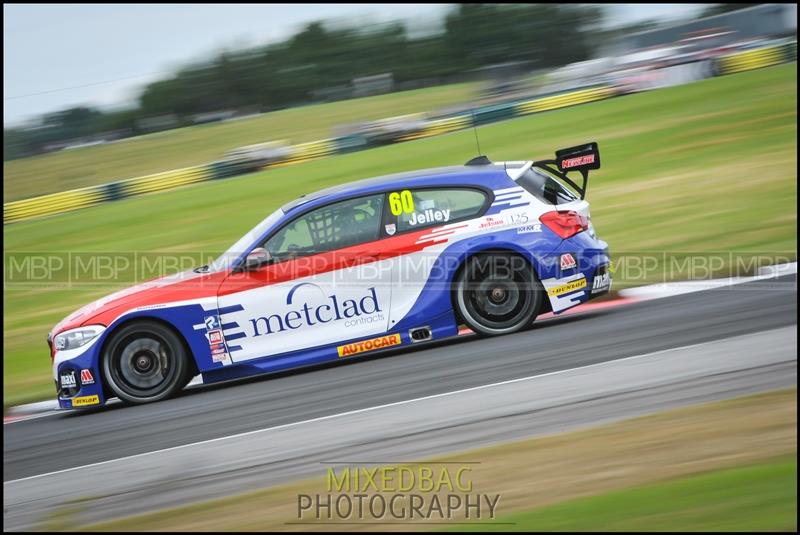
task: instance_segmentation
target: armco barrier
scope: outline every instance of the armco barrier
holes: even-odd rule
[[[476,109],[473,116],[474,118],[474,123],[476,126],[509,119],[516,115],[516,108],[514,103],[504,103]]]
[[[341,154],[358,151],[367,148],[368,142],[365,136],[360,133],[356,133],[338,137],[331,140],[334,145],[334,153]]]
[[[470,115],[460,115],[446,118],[430,120],[422,131],[407,135],[399,139],[399,141],[407,141],[440,135],[470,127],[472,126],[472,120]]]
[[[293,146],[291,156],[283,162],[273,164],[269,166],[281,166],[294,164],[330,155],[334,153],[336,148],[336,143],[329,138],[324,140],[314,141]]]

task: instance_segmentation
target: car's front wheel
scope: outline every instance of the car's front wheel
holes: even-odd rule
[[[111,335],[106,345],[103,357],[103,373],[107,384],[120,399],[133,403],[144,403],[156,401],[169,397],[185,386],[190,378],[189,357],[180,338],[172,329],[160,323],[152,321],[139,321],[124,326]]]
[[[480,335],[495,335],[506,334],[518,331],[530,325],[538,313],[542,303],[544,290],[529,263],[521,257],[513,254],[495,253],[474,256],[469,259],[456,278],[454,299],[457,311],[468,327]]]

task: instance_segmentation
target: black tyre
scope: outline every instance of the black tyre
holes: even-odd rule
[[[186,385],[190,379],[191,369],[189,358],[181,339],[173,330],[160,323],[152,321],[139,321],[125,326],[112,334],[106,345],[103,356],[103,372],[106,383],[120,399],[132,403],[147,403],[170,397]]]
[[[521,257],[509,254],[495,253],[471,257],[459,274],[454,285],[454,300],[457,311],[468,327],[480,335],[498,335],[512,333],[525,328],[533,322],[542,304],[544,290],[529,263]]]

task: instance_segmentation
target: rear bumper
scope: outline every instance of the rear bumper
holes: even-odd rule
[[[547,265],[540,276],[549,298],[552,310],[556,314],[610,292],[612,282],[610,268],[610,256],[607,243],[592,237],[584,232],[563,241],[555,251],[549,255]]]
[[[597,298],[610,292],[612,284],[612,278],[610,270],[610,264],[603,264],[598,266],[593,275],[589,287],[591,288],[589,294],[589,299]]]

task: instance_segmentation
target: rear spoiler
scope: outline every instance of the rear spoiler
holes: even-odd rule
[[[536,161],[531,166],[540,168],[553,174],[571,186],[579,193],[582,201],[585,197],[588,182],[589,170],[600,169],[600,155],[596,141],[584,145],[557,150],[555,159]],[[566,173],[578,171],[583,179],[582,187],[578,186]]]

